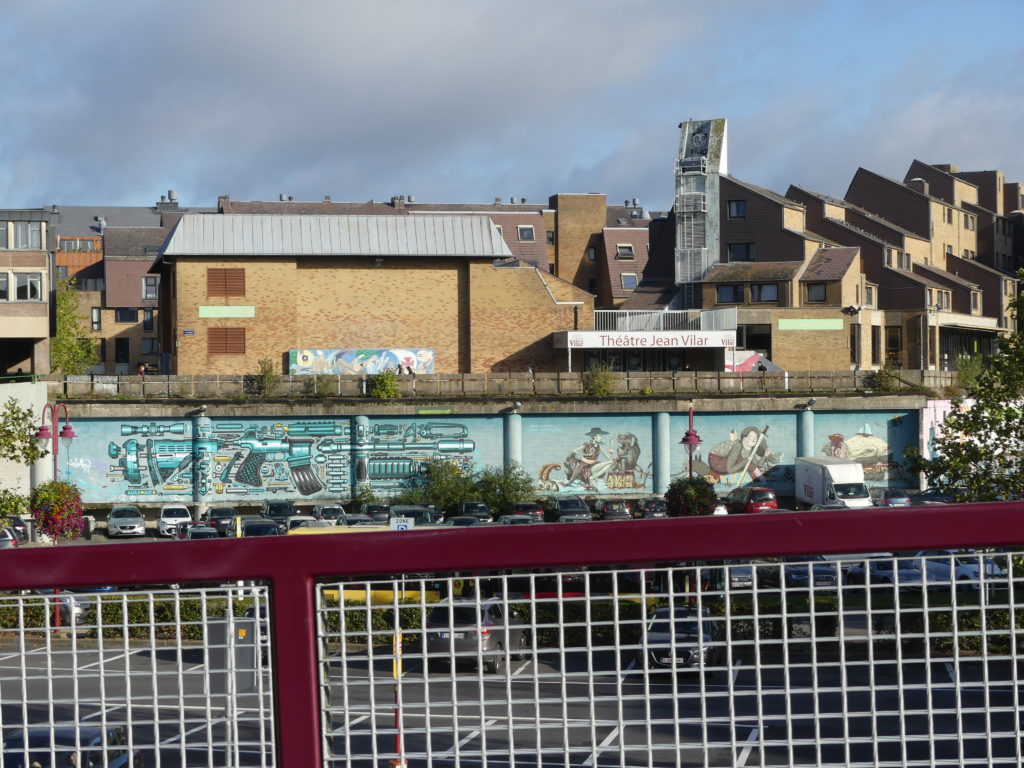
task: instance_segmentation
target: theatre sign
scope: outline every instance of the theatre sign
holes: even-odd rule
[[[726,331],[555,331],[553,338],[554,348],[583,349],[648,349],[723,348],[736,347],[736,334],[734,330]]]

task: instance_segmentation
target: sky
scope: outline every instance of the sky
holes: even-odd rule
[[[1021,0],[732,0],[727,3],[680,0],[514,0],[395,0],[357,3],[346,0],[37,0],[7,3],[0,19],[0,71],[4,71],[6,109],[0,112],[0,208],[27,208],[51,205],[151,205],[173,188],[186,206],[214,206],[222,193],[236,200],[277,200],[280,193],[302,200],[366,201],[413,195],[417,202],[492,202],[497,197],[542,202],[555,193],[604,192],[611,204],[635,198],[652,212],[672,205],[681,120],[727,118],[730,174],[783,194],[790,184],[842,197],[858,166],[901,180],[912,160],[958,165],[962,170],[1002,170],[1009,181],[1024,181],[1020,139],[1024,108],[1019,79],[1024,67]]]

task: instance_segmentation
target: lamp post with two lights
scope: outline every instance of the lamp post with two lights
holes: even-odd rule
[[[43,445],[50,442],[53,464],[53,480],[59,480],[58,467],[58,459],[60,444],[68,449],[76,435],[70,423],[68,409],[65,403],[46,403],[42,411],[40,427],[34,438]],[[62,411],[64,420],[63,426],[57,431]],[[47,414],[49,414],[49,423],[47,423]]]

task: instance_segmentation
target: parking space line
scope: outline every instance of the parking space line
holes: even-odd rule
[[[748,745],[744,747],[738,758],[737,766],[744,766],[752,750],[753,746],[752,742],[756,740],[759,734],[759,728],[753,728],[747,738]]]
[[[352,720],[345,726],[329,731],[327,735],[333,736],[345,734],[347,729],[369,719],[369,715],[363,715]]]
[[[206,729],[223,722],[227,722],[227,718],[220,718],[200,725],[182,734],[176,734],[173,736],[160,742],[159,746],[165,746],[175,742],[182,738],[197,732],[201,730]]]
[[[475,730],[461,740],[454,746],[445,752],[437,756],[437,759],[448,760],[453,758],[457,747],[461,747],[479,736],[481,732],[480,730]],[[486,728],[493,725],[497,722],[496,718],[485,722],[484,727]]]
[[[592,764],[595,757],[599,755],[612,741],[616,740],[620,731],[619,727],[617,725],[599,746],[594,749],[592,753],[581,765],[587,766]]]
[[[956,682],[956,678],[954,669],[952,664],[946,661],[945,666],[951,682]]]

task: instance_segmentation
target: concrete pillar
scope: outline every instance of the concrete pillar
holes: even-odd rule
[[[663,495],[666,491],[670,482],[671,472],[671,447],[670,414],[666,412],[660,412],[653,415],[652,419],[653,447],[653,471],[652,475],[653,491],[656,495]]]
[[[506,412],[504,420],[504,465],[507,470],[514,464],[521,466],[523,462],[522,449],[522,416],[516,412]]]
[[[212,433],[212,420],[201,412],[192,418],[192,488],[193,500],[196,504],[195,519],[203,519],[212,499],[213,491],[213,458],[218,449],[218,444]]]
[[[810,457],[814,455],[814,413],[810,407],[805,407],[797,413],[798,424],[797,427],[797,449],[796,453],[798,457]]]
[[[357,416],[353,419],[354,429],[351,442],[353,453],[351,465],[353,469],[353,473],[351,485],[353,498],[359,495],[361,491],[370,489],[368,466],[368,454],[370,447],[370,433],[369,418],[365,416]]]

